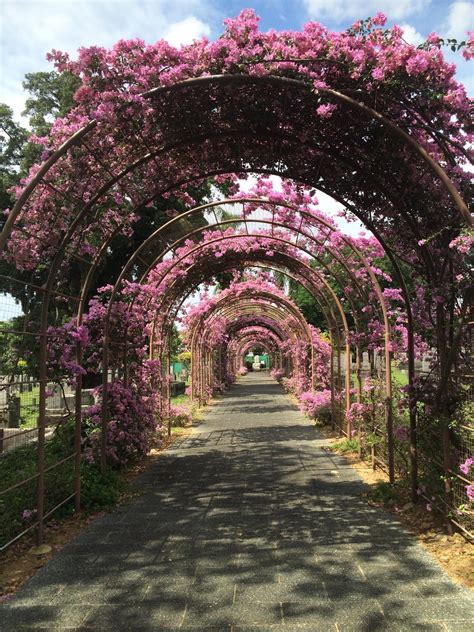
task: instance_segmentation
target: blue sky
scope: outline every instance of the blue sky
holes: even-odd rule
[[[0,42],[0,99],[10,105],[19,119],[25,99],[21,84],[25,73],[51,69],[44,55],[53,48],[73,53],[79,46],[95,44],[109,46],[121,38],[141,37],[149,43],[165,37],[174,44],[186,43],[202,34],[214,39],[222,30],[222,21],[225,17],[237,15],[242,8],[252,7],[262,17],[262,29],[298,29],[309,20],[316,20],[330,28],[339,30],[347,27],[356,20],[383,10],[391,21],[405,27],[405,36],[410,42],[417,43],[433,30],[442,36],[463,39],[466,29],[474,29],[474,3],[469,0],[257,0],[245,2],[237,0],[4,0],[0,4],[1,33]],[[467,64],[460,56],[447,53],[448,60],[458,63],[458,77],[467,87],[470,94],[474,96],[474,83],[473,64]]]
[[[52,69],[44,56],[53,48],[74,54],[78,47],[96,44],[109,47],[121,38],[140,37],[150,43],[164,37],[174,44],[187,43],[200,36],[217,37],[222,31],[222,19],[236,15],[244,8],[252,7],[262,17],[262,29],[298,29],[309,20],[319,21],[331,29],[338,30],[346,28],[356,20],[383,11],[391,23],[395,22],[405,28],[405,39],[416,45],[433,30],[444,37],[464,38],[466,30],[474,28],[474,3],[469,0],[257,0],[245,2],[236,0],[0,0],[0,101],[8,103],[13,110],[17,119],[26,122],[21,116],[26,96],[22,89],[24,73]],[[447,59],[458,64],[458,77],[466,86],[470,95],[474,95],[474,66],[463,61],[461,55],[447,52]],[[0,321],[22,312],[10,296],[0,295],[0,305],[7,310],[4,315],[0,308]],[[326,211],[338,211],[339,205],[325,195],[321,201]],[[343,227],[349,233],[359,232],[360,224]]]

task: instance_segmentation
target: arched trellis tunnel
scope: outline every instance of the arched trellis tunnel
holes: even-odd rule
[[[45,460],[49,374],[48,355],[57,343],[58,308],[68,302],[65,313],[75,317],[80,328],[101,266],[126,233],[134,232],[129,218],[146,217],[146,209],[171,194],[202,184],[205,179],[250,173],[272,174],[329,194],[357,216],[373,234],[393,266],[394,279],[401,289],[406,329],[412,492],[415,499],[419,458],[417,454],[417,408],[423,399],[416,370],[415,342],[420,333],[414,313],[419,308],[407,269],[412,269],[425,283],[430,297],[452,283],[450,310],[440,300],[430,311],[435,320],[430,345],[436,354],[432,370],[437,376],[433,403],[441,422],[439,460],[447,481],[442,507],[453,509],[453,444],[447,423],[454,391],[469,362],[470,288],[465,283],[454,287],[455,267],[451,245],[472,222],[466,202],[467,186],[457,167],[466,152],[417,111],[416,102],[403,108],[389,91],[377,97],[353,85],[343,70],[326,70],[325,85],[312,85],[322,71],[320,60],[291,59],[287,69],[266,59],[261,76],[250,75],[251,64],[238,75],[224,66],[205,77],[180,77],[172,83],[143,91],[124,108],[127,96],[113,106],[113,116],[71,122],[53,139],[51,156],[32,175],[7,218],[0,239],[0,247],[6,261],[19,271],[2,275],[5,286],[14,293],[21,286],[36,311],[27,313],[21,330],[5,328],[2,334],[30,340],[36,361],[30,375],[38,386],[38,473],[32,478],[37,486],[38,537],[41,542],[44,521],[57,508],[45,506],[45,475],[50,467]],[[268,216],[252,217],[252,212],[209,222],[209,208],[232,203],[228,198],[189,210],[159,229],[146,226],[134,253],[121,263],[111,301],[105,304],[102,367],[101,459],[104,467],[107,459],[108,385],[117,370],[126,383],[129,378],[127,357],[133,349],[128,320],[123,340],[114,339],[109,322],[128,287],[130,296],[122,315],[136,313],[135,304],[147,312],[152,353],[165,371],[169,327],[186,293],[221,272],[244,266],[273,265],[310,290],[327,322],[333,356],[330,369],[341,377],[342,350],[346,364],[344,383],[346,412],[350,410],[352,382],[351,352],[356,351],[358,378],[364,338],[372,326],[364,311],[369,303],[381,317],[386,381],[383,396],[389,438],[391,442],[391,326],[377,272],[351,240],[337,235],[334,226],[295,203],[274,202],[254,196],[237,203],[263,207]],[[76,389],[71,414],[76,422],[74,450],[58,464],[71,460],[75,463],[74,488],[57,506],[74,499],[79,510],[83,404],[81,371],[75,374]],[[227,241],[253,245],[254,251],[227,251],[217,266],[214,249]],[[85,342],[78,335],[74,361],[82,367]],[[194,349],[199,358],[203,351],[202,331],[196,330]],[[67,272],[75,267],[79,272],[78,283],[66,285]],[[194,388],[205,387],[210,374],[194,375]],[[121,368],[111,367],[109,355],[122,355]],[[24,483],[20,481],[2,492],[7,496]],[[137,302],[138,285],[145,286],[144,299]],[[332,116],[321,116],[317,109],[328,106]],[[332,287],[335,280],[344,292],[339,296]],[[288,217],[274,211],[279,208],[290,212]],[[394,476],[393,462],[388,464],[392,480]]]

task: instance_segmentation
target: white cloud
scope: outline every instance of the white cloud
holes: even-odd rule
[[[17,119],[24,106],[25,97],[21,84],[26,73],[42,70],[52,70],[52,66],[45,60],[45,56],[52,48],[69,52],[73,58],[79,46],[96,45],[110,47],[120,39],[141,38],[150,43],[167,36],[176,44],[185,43],[203,34],[210,35],[212,25],[221,23],[211,5],[211,0],[24,0],[0,0],[0,89],[1,99],[13,108]]]
[[[474,29],[474,3],[463,0],[457,0],[450,4],[444,23],[440,24],[435,30],[443,37],[448,38],[453,38],[461,41],[465,40],[467,31]],[[460,52],[453,52],[447,47],[443,47],[443,53],[445,58],[449,63],[453,63],[457,65],[456,76],[457,80],[465,86],[468,96],[474,96],[474,74],[471,67],[472,63],[464,60]]]
[[[448,37],[457,39],[461,41],[466,37],[466,31],[474,29],[474,3],[465,0],[461,0],[452,3],[449,8],[446,34]]]
[[[401,27],[404,32],[403,39],[410,44],[417,46],[426,39],[426,38],[417,31],[412,25],[406,24],[402,24]]]
[[[0,322],[8,321],[13,318],[22,315],[23,311],[21,306],[12,295],[5,293],[0,293]]]
[[[321,211],[332,218],[335,222],[338,228],[343,233],[355,237],[359,235],[363,231],[367,231],[366,227],[355,216],[351,216],[352,221],[349,221],[340,215],[340,214],[344,207],[341,203],[325,193],[319,190],[318,189],[316,195],[318,202],[318,206]]]
[[[431,0],[303,0],[305,6],[310,17],[319,19],[324,18],[340,22],[347,20],[354,20],[371,16],[378,12],[383,12],[391,19],[399,20],[415,14],[427,9],[431,3]]]
[[[204,35],[205,36],[209,36],[211,32],[210,26],[194,16],[190,16],[182,20],[171,25],[167,30],[164,37],[170,44],[177,47],[183,44],[188,44]]]

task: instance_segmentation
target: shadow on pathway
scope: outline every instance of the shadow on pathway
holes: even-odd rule
[[[157,631],[185,630],[197,632],[264,632],[268,630],[347,631],[370,632],[384,630],[409,632],[423,630],[463,632],[474,629],[474,605],[471,592],[453,583],[442,569],[390,514],[369,506],[360,496],[366,486],[343,458],[324,451],[316,429],[303,417],[275,382],[264,373],[246,376],[221,402],[207,411],[204,421],[187,440],[169,450],[138,479],[142,495],[94,522],[25,585],[12,600],[0,608],[0,631],[50,629]]]

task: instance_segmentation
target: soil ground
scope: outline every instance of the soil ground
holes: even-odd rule
[[[459,533],[447,536],[443,517],[436,513],[427,511],[423,502],[415,505],[411,502],[408,490],[401,491],[392,505],[374,501],[370,492],[367,495],[367,502],[373,506],[383,506],[396,516],[404,526],[414,533],[421,544],[443,567],[456,582],[474,590],[474,545],[470,543]],[[388,482],[388,476],[380,469],[373,470],[371,464],[358,458],[357,454],[349,452],[342,454],[358,472],[368,485],[375,489],[377,485],[383,482]],[[342,439],[330,431],[326,429],[321,431],[336,444]]]
[[[5,552],[0,554],[0,602],[10,597],[31,577],[50,560],[68,543],[75,539],[85,526],[99,517],[104,515],[108,511],[101,511],[87,516],[76,515],[48,523],[45,528],[45,541],[51,548],[51,552],[41,555],[35,555],[29,552],[36,545],[34,533],[28,534],[14,544]],[[183,440],[190,434],[192,428],[176,428],[171,437],[165,437],[159,448],[153,448],[143,461],[129,470],[125,476],[130,485],[136,477],[160,457],[163,451],[172,445]],[[129,498],[132,492],[128,491],[121,500]]]
[[[0,607],[1,632],[69,630],[164,632],[263,632],[271,629],[346,632],[403,631],[425,629],[440,632],[471,632],[474,628],[474,595],[454,581],[392,513],[371,504],[370,488],[346,458],[327,449],[334,446],[309,419],[303,417],[277,384],[262,374],[243,378],[213,409],[207,409],[203,419],[187,438],[174,444],[146,467],[134,483],[135,495],[106,515],[96,518]],[[382,499],[395,500],[391,486]]]
[[[407,497],[400,496],[392,506],[383,505],[389,510],[414,534],[422,545],[444,568],[456,582],[474,590],[474,546],[458,533],[450,536],[446,535],[442,517],[425,509],[423,503],[414,506]],[[31,554],[30,549],[35,545],[34,534],[27,535],[0,556],[0,602],[7,599],[69,542],[75,539],[85,526],[106,512],[102,511],[88,516],[77,515],[57,521],[50,522],[45,528],[45,541],[52,547],[50,552],[40,556]],[[189,436],[192,428],[178,428],[171,437],[166,438],[160,448],[152,449],[144,461],[130,470],[126,475],[130,482],[160,457],[165,449]],[[374,471],[366,461],[360,461],[355,453],[344,453],[343,455],[367,483],[374,488],[379,484],[388,480],[387,474],[378,469]],[[320,432],[335,444],[341,439],[326,427],[321,427]],[[369,491],[367,495],[368,504],[381,507],[384,503],[374,502]],[[128,498],[130,494],[126,494],[123,499]]]

